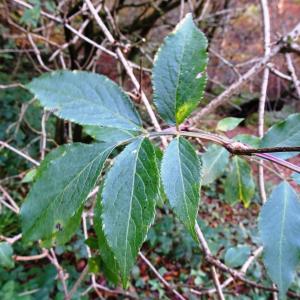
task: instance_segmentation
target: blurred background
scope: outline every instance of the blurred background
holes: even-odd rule
[[[93,140],[80,126],[58,119],[49,112],[43,110],[39,104],[23,86],[33,78],[43,73],[59,69],[85,70],[105,74],[124,88],[138,107],[149,129],[152,125],[139,96],[114,52],[117,46],[121,48],[149,99],[152,99],[151,71],[155,54],[164,37],[171,31],[187,12],[191,12],[197,25],[207,36],[209,43],[208,81],[205,96],[198,109],[211,101],[238,80],[264,56],[264,27],[260,0],[177,0],[137,1],[121,0],[93,1],[94,6],[115,38],[117,43],[111,44],[97,25],[84,1],[66,0],[61,1],[47,0],[0,0],[0,140],[39,161],[53,148],[72,141],[89,143]],[[205,263],[198,247],[172,215],[167,206],[162,206],[159,210],[155,225],[151,228],[143,250],[164,278],[189,295],[189,299],[216,299],[214,293],[208,293],[213,288],[209,266]],[[208,240],[212,251],[232,267],[241,267],[253,249],[259,244],[256,220],[260,206],[258,191],[247,210],[241,204],[231,205],[223,201],[226,170],[213,184],[204,187],[199,216],[199,221]],[[266,66],[270,71],[266,97],[265,128],[295,112],[300,112],[300,86],[297,78],[300,74],[300,48],[294,40],[288,49],[282,49]],[[35,261],[26,261],[16,259],[11,268],[0,266],[0,299],[64,299],[61,282],[57,278],[57,270],[46,258]],[[191,119],[188,125],[207,130],[215,130],[218,121],[227,116],[245,118],[241,125],[225,134],[229,137],[244,134],[257,135],[258,110],[262,81],[262,72],[257,72],[229,101],[201,119]],[[95,271],[98,284],[108,287],[98,293],[89,289],[90,283],[88,277],[74,295],[74,299],[165,299],[172,298],[144,263],[139,260],[132,273],[132,283],[127,292],[110,284],[104,277],[97,262],[90,262]],[[12,197],[18,205],[22,204],[33,181],[34,167],[32,163],[4,146],[0,146],[0,198]],[[270,14],[270,28],[271,48],[300,21],[300,0],[271,0],[267,1]],[[68,281],[71,287],[89,261],[82,232],[80,228],[73,239],[64,246],[55,247],[55,252],[68,276]],[[226,299],[274,299],[271,292],[257,289],[235,280],[226,289]],[[0,240],[20,234],[20,225],[18,215],[0,203]],[[259,258],[249,269],[249,278],[269,286],[271,282]],[[21,257],[41,253],[37,245],[24,245],[18,240],[14,245],[14,251]],[[270,189],[279,179],[266,169],[266,189]],[[299,276],[292,288],[300,293]],[[299,156],[290,160],[296,164],[300,162]],[[90,236],[94,236],[93,228],[88,227]],[[255,175],[258,167],[254,165],[253,170]],[[278,170],[286,175],[288,171]]]

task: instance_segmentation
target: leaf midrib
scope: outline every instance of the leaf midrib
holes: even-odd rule
[[[189,213],[186,201],[186,197],[185,186],[184,184],[182,171],[181,164],[181,160],[179,146],[180,141],[178,137],[177,147],[178,153],[179,167],[180,165],[179,171],[180,169],[180,176],[182,184],[184,191],[183,195],[184,201],[184,203],[186,211],[190,226],[190,229],[193,230],[193,225],[194,225],[189,215]]]
[[[107,106],[103,104],[103,102],[102,100],[100,104],[99,102],[99,106],[103,107],[108,113],[113,115],[114,116],[118,119],[124,120],[129,123],[134,125],[140,128],[141,126],[130,119],[126,118],[128,117],[120,114],[120,113],[110,110]],[[84,97],[79,97],[79,99],[83,102],[88,103],[86,104],[91,105],[91,103],[94,105],[98,105],[98,103],[94,103],[96,102],[90,100],[90,98]],[[57,106],[59,107],[47,107],[45,104],[45,108],[48,108],[49,110],[57,108],[58,109],[59,109],[60,114],[58,112],[54,112],[54,114],[60,115],[61,115],[62,109],[63,104],[59,103],[57,103]],[[44,90],[53,94],[53,89],[52,89],[48,87],[43,87],[43,91]],[[41,93],[35,92],[36,95],[38,99],[42,99],[37,95]],[[101,98],[98,93],[97,94],[99,98]],[[71,97],[67,95],[63,97]],[[40,100],[41,102],[45,102],[46,101]],[[135,115],[134,106],[133,108],[134,113]],[[139,119],[138,115],[137,117],[136,115],[137,119]]]
[[[283,207],[282,216],[280,224],[281,224],[280,229],[279,249],[279,277],[280,283],[279,281],[280,290],[282,290],[283,281],[282,274],[282,253],[283,251],[282,246],[284,237],[285,225],[286,214],[287,206],[288,203],[286,186],[284,184],[284,195],[283,200],[284,198],[284,203]]]
[[[28,236],[31,232],[34,226],[38,223],[39,223],[41,218],[44,217],[48,210],[55,204],[56,204],[56,200],[61,197],[73,182],[79,178],[82,173],[96,161],[99,157],[103,155],[103,153],[109,149],[109,148],[102,152],[87,164],[85,166],[77,175],[73,178],[72,179],[56,197],[51,201],[50,200],[48,204],[43,210],[43,211],[38,217],[34,223],[30,226],[26,232]]]
[[[126,270],[127,266],[127,258],[128,242],[129,226],[130,222],[130,218],[132,209],[133,195],[135,185],[136,169],[139,152],[141,147],[144,140],[145,139],[142,139],[139,146],[136,150],[136,155],[134,163],[133,174],[133,178],[131,187],[131,191],[130,200],[131,198],[128,215],[127,226],[125,236],[125,242],[126,240],[125,247],[125,261],[123,270],[123,274],[127,274]]]
[[[177,83],[175,91],[175,111],[174,113],[175,117],[175,121],[177,125],[177,107],[178,95],[178,91],[179,85],[181,81],[181,77],[182,61],[183,57],[185,53],[186,44],[187,36],[189,35],[185,34],[183,40],[184,40],[183,47],[180,59],[179,69],[178,74]]]

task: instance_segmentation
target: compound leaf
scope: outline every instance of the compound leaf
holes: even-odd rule
[[[54,242],[62,243],[68,240],[76,228],[80,221],[80,212],[88,194],[94,186],[106,159],[114,147],[112,144],[98,143],[89,145],[85,144],[75,143],[76,144],[64,145],[54,150],[47,156],[38,169],[34,184],[29,193],[26,200],[21,209],[21,213],[23,237],[27,240],[36,240],[41,239]]]
[[[200,169],[200,162],[196,153],[192,145],[185,139],[180,137],[179,137],[173,140],[169,145],[164,154],[161,169],[162,180],[165,192],[172,208],[177,216],[183,223],[195,239],[195,226],[200,198],[200,182],[201,178]]]
[[[255,184],[253,180],[251,168],[247,162],[243,159],[236,156],[232,160],[232,162],[230,166],[230,170],[227,176],[225,183],[225,197],[228,203],[232,203],[233,204],[240,200],[243,203],[245,207],[248,207],[253,196],[255,192]]]
[[[206,75],[205,71],[207,63],[207,40],[205,36],[194,24],[191,14],[187,14],[185,18],[177,25],[174,31],[165,38],[164,42],[156,54],[153,71],[154,100],[161,116],[168,124],[179,124],[183,122],[197,106],[203,95],[206,83]]]
[[[267,268],[269,274],[274,283],[278,286],[281,296],[283,299],[289,286],[294,279],[296,266],[299,262],[300,244],[299,232],[300,224],[300,204],[298,196],[291,186],[286,182],[282,182],[274,189],[268,200],[264,205],[261,211],[260,216],[259,225],[261,237],[264,248],[264,262]]]
[[[286,120],[281,121],[272,126],[266,133],[261,141],[261,147],[292,147],[300,145],[300,113],[296,113],[298,114],[293,114],[289,116]],[[282,152],[280,153],[273,153],[273,155],[283,159],[290,158],[300,153],[298,152]]]
[[[108,243],[115,256],[119,266],[123,285],[126,286],[128,274],[134,263],[139,250],[146,237],[148,230],[154,219],[155,213],[155,207],[158,195],[159,187],[159,179],[157,161],[154,148],[148,139],[144,138],[140,138],[129,144],[115,160],[114,164],[108,173],[105,182],[102,195],[103,202],[103,211],[102,215],[103,229]]]
[[[139,130],[141,127],[141,121],[139,116],[129,98],[121,89],[118,85],[106,77],[98,74],[80,71],[58,71],[46,74],[35,79],[27,85],[29,89],[40,101],[43,106],[48,109],[53,111],[56,116],[84,125],[93,125],[113,127],[129,130]]]

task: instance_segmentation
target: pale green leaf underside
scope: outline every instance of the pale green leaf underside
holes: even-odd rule
[[[244,119],[242,118],[228,117],[223,119],[218,122],[217,127],[216,129],[222,131],[227,131],[232,130],[238,126]]]
[[[118,263],[124,287],[126,284],[128,275],[135,262],[136,257],[141,246],[146,237],[148,230],[154,219],[155,213],[155,206],[158,195],[159,184],[159,180],[157,164],[154,148],[148,139],[137,139],[126,147],[121,154],[117,156],[113,165],[106,177],[102,195],[103,203],[103,207],[102,220],[104,225],[103,229],[108,243],[114,254]]]
[[[238,201],[241,201],[245,207],[248,207],[253,196],[255,192],[255,184],[253,180],[251,168],[247,162],[243,159],[235,156],[232,160],[228,174],[225,183],[225,197],[228,203],[234,204]]]
[[[200,162],[196,153],[193,147],[186,139],[180,137],[174,139],[169,145],[164,154],[161,169],[162,180],[165,192],[172,208],[176,215],[183,223],[191,234],[195,237],[195,225],[198,212],[198,208],[200,200],[200,182],[201,178],[200,169]]]
[[[203,163],[202,170],[202,185],[208,185],[213,182],[224,173],[224,172],[229,160],[229,154],[227,150],[223,147],[216,145],[211,145],[204,154],[201,155],[202,165]]]
[[[88,135],[92,136],[95,140],[103,142],[114,143],[119,143],[133,138],[139,134],[135,131],[131,131],[117,128],[110,127],[106,127],[92,126],[86,125],[88,126],[84,126],[84,130]]]
[[[168,124],[180,124],[185,120],[196,107],[203,96],[206,83],[206,76],[207,54],[206,50],[207,46],[207,40],[205,36],[194,24],[191,14],[188,14],[176,27],[174,31],[165,38],[164,42],[156,54],[153,71],[154,101],[161,116]]]
[[[293,114],[289,116],[286,120],[279,122],[272,126],[267,132],[262,139],[260,147],[281,147],[279,146],[288,147],[294,147],[300,145],[300,113],[296,113],[298,114]],[[283,159],[290,158],[300,153],[298,152],[283,152],[281,153],[273,153],[273,155]]]
[[[251,253],[251,250],[249,246],[245,245],[237,245],[236,247],[232,247],[227,250],[225,254],[224,261],[225,259],[225,264],[230,267],[235,268],[242,266],[249,257]]]
[[[296,266],[299,262],[300,244],[299,232],[300,224],[300,204],[298,196],[291,186],[286,182],[281,182],[273,191],[268,200],[264,205],[260,214],[259,226],[261,238],[264,248],[264,262],[267,268],[269,274],[274,283],[278,286],[282,299],[284,296],[289,286],[294,279]]]
[[[94,186],[106,159],[113,149],[112,144],[98,143],[89,145],[85,144],[76,144],[64,145],[54,150],[47,156],[38,169],[35,182],[21,209],[21,213],[23,237],[27,240],[36,240],[41,239],[54,242],[62,243],[68,240],[73,232],[69,230],[75,230],[80,220],[80,212],[88,194]]]
[[[12,258],[13,252],[12,246],[6,242],[1,242],[0,245],[0,266],[2,267],[9,268],[13,268],[14,266],[14,262]]]
[[[259,148],[261,142],[259,137],[253,135],[245,134],[239,134],[235,136],[234,135],[233,140],[234,140],[248,145],[254,148]]]
[[[80,71],[57,71],[40,76],[27,85],[29,89],[41,103],[46,108],[53,111],[56,116],[84,125],[93,125],[113,127],[130,130],[139,130],[141,127],[141,121],[139,116],[128,96],[112,81],[106,77],[98,74]]]

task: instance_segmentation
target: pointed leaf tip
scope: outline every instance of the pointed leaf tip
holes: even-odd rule
[[[176,26],[175,30],[166,37],[162,45],[157,52],[155,59],[152,79],[154,91],[154,101],[161,116],[168,124],[180,124],[187,118],[196,107],[202,98],[206,84],[207,48],[207,40],[204,34],[196,27],[191,14],[189,14]]]
[[[115,256],[119,266],[123,286],[127,286],[127,279],[130,271],[134,264],[140,248],[145,239],[150,226],[154,222],[155,208],[159,190],[159,181],[157,163],[154,147],[148,139],[143,138],[136,140],[127,146],[117,157],[105,180],[102,196],[103,202],[103,208],[102,217],[104,228],[104,232],[108,243]]]

